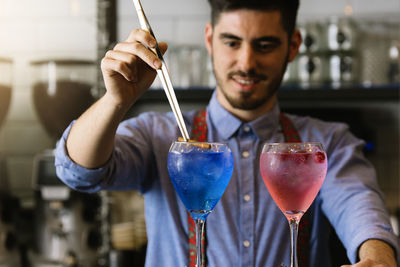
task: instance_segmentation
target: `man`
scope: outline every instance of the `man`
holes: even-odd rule
[[[261,179],[258,162],[262,142],[281,142],[285,140],[279,120],[280,109],[277,100],[277,92],[287,65],[296,56],[301,40],[299,32],[294,29],[299,1],[259,0],[252,1],[210,0],[212,12],[212,23],[206,26],[205,35],[207,49],[212,58],[217,87],[207,108],[207,140],[212,141],[223,141],[228,143],[233,152],[235,167],[232,178],[224,195],[207,220],[207,266],[289,266],[290,240],[287,221],[269,195]],[[155,40],[145,30],[134,30],[125,42],[117,44],[113,50],[107,52],[101,65],[107,92],[66,131],[57,146],[56,163],[58,174],[63,181],[74,189],[89,192],[101,190],[139,190],[144,194],[148,241],[146,266],[188,266],[188,236],[187,213],[174,190],[167,173],[166,162],[169,146],[180,134],[172,114],[147,113],[120,123],[129,108],[151,84],[156,74],[154,70],[160,67],[160,61],[147,47],[155,47]],[[329,162],[328,173],[320,192],[310,210],[310,234],[307,244],[309,248],[304,254],[309,266],[330,266],[330,258],[327,240],[329,225],[327,219],[333,225],[346,248],[348,257],[355,266],[376,266],[395,267],[398,253],[398,241],[391,229],[388,216],[371,166],[362,155],[363,142],[349,133],[345,124],[328,123],[310,118],[287,115],[303,141],[317,141],[323,143],[327,151]],[[190,132],[195,111],[183,114]],[[164,53],[167,48],[166,43],[159,43],[161,49]]]

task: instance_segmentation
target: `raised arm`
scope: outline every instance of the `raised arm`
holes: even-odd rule
[[[101,63],[101,68],[106,88],[106,92],[100,99],[81,115],[72,127],[66,142],[66,147],[68,154],[73,161],[82,166],[88,168],[96,168],[104,164],[109,158],[113,150],[115,133],[118,126],[124,116],[131,106],[151,85],[156,75],[155,69],[161,67],[161,62],[153,52],[147,48],[156,46],[154,38],[146,31],[137,29],[132,31],[127,40],[116,45],[113,50],[107,52]],[[165,43],[159,43],[160,49],[164,54],[168,46]]]

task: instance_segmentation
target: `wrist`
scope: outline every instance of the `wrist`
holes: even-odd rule
[[[122,98],[124,97],[116,97],[111,93],[107,91],[106,92],[101,99],[102,103],[103,101],[103,106],[106,107],[110,108],[113,112],[120,113],[123,115],[127,112],[135,101],[136,100],[127,100]]]
[[[371,239],[366,241],[360,246],[359,253],[360,260],[364,260],[368,259],[372,260],[377,263],[385,264],[385,266],[395,267],[396,263],[394,251],[392,247],[390,245],[383,241],[375,239]]]

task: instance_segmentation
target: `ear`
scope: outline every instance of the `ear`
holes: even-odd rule
[[[289,45],[289,55],[288,60],[289,62],[293,61],[297,54],[298,54],[299,48],[302,42],[302,37],[300,31],[296,29],[292,35]]]
[[[212,56],[212,44],[213,28],[211,24],[212,23],[208,23],[205,28],[205,42],[206,48],[210,56]]]

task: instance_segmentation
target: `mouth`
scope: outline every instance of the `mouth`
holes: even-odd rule
[[[252,73],[234,72],[236,73],[231,73],[229,76],[231,79],[233,81],[239,86],[240,90],[248,91],[253,89],[255,86],[261,82],[266,80],[266,77],[263,75]]]
[[[240,76],[233,76],[232,79],[236,82],[243,85],[252,85],[258,83],[259,79],[253,79]]]

